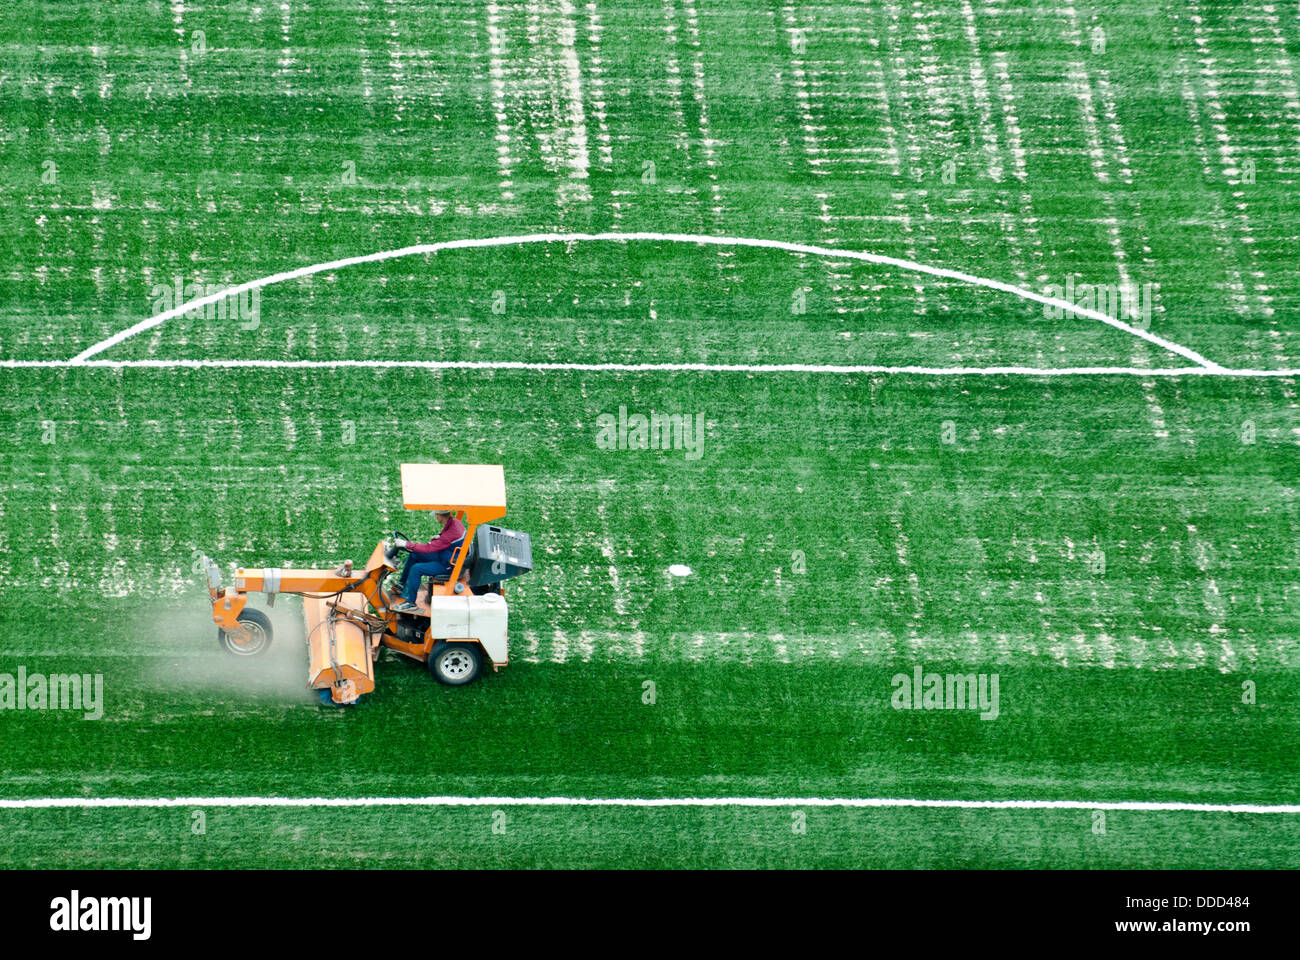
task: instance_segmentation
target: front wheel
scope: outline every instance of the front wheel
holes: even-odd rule
[[[438,642],[433,647],[428,658],[429,671],[438,682],[448,685],[459,686],[466,685],[476,680],[481,671],[482,659],[479,648],[473,644]]]
[[[239,642],[222,628],[218,627],[218,641],[223,650],[236,656],[254,656],[264,653],[271,643],[272,637],[272,628],[270,618],[260,610],[248,608],[239,613],[237,619],[243,626],[246,632],[245,642]]]

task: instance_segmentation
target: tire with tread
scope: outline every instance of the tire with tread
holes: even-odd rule
[[[477,645],[468,643],[450,643],[443,640],[435,643],[428,657],[428,669],[435,680],[446,685],[463,686],[471,683],[478,678],[482,670],[482,654]]]
[[[223,650],[230,654],[243,657],[263,654],[271,645],[273,633],[270,618],[261,610],[247,608],[239,613],[237,620],[247,625],[250,632],[250,639],[244,643],[238,643],[225,632],[222,628],[218,627],[218,641]]]

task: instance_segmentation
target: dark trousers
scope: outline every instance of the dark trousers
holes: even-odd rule
[[[462,542],[458,542],[443,550],[426,552],[409,551],[402,573],[402,598],[408,602],[414,603],[423,577],[444,577],[449,574],[452,567],[452,558]]]

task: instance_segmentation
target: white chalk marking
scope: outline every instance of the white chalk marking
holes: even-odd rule
[[[1198,366],[1167,368],[1108,366],[1045,368],[1022,366],[969,366],[941,367],[914,365],[726,364],[710,363],[582,363],[505,361],[327,360],[200,359],[85,360],[9,360],[0,360],[0,369],[106,368],[111,369],[155,368],[160,369],[238,369],[247,368],[280,369],[407,368],[431,370],[520,370],[538,372],[703,372],[772,374],[787,373],[831,375],[856,374],[951,376],[1017,376],[1040,377],[1085,376],[1194,376],[1248,378],[1300,378],[1300,369],[1248,369]]]
[[[647,241],[731,247],[765,248],[824,257],[844,258],[885,265],[1000,291],[1021,298],[1057,308],[1078,316],[1099,321],[1150,342],[1206,368],[1219,370],[1223,368],[1192,350],[1100,312],[999,281],[975,276],[964,272],[874,253],[768,239],[641,231],[636,232],[568,233],[540,233],[454,240],[422,244],[314,264],[256,279],[188,302],[144,320],[99,342],[72,358],[71,363],[79,364],[127,339],[185,313],[245,292],[300,278],[362,264],[457,249],[473,249],[541,243],[605,242]]]
[[[420,807],[545,806],[568,807],[801,807],[1108,810],[1143,812],[1182,812],[1278,814],[1300,814],[1300,804],[1201,803],[1168,801],[994,800],[878,798],[768,797],[673,797],[645,798],[470,796],[383,797],[196,797],[164,798],[103,798],[69,797],[0,799],[0,809],[90,808],[253,807]]]

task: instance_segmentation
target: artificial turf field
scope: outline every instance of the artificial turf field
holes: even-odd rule
[[[5,492],[0,505],[0,672],[103,674],[103,718],[67,711],[0,711],[0,798],[199,798],[165,808],[0,807],[3,866],[470,866],[1295,867],[1300,813],[1109,809],[1102,832],[1093,803],[1296,805],[1300,767],[1300,466],[1300,197],[1300,10],[1210,2],[758,4],[739,0],[571,3],[0,3],[0,244],[0,390]],[[377,667],[379,689],[353,710],[323,708],[305,691],[300,609],[286,596],[271,610],[278,638],[264,662],[230,661],[218,651],[196,555],[233,567],[359,563],[390,529],[431,537],[429,517],[402,510],[397,465],[404,460],[504,464],[513,526],[532,533],[536,570],[511,584],[511,666],[461,690],[392,655]],[[847,257],[665,240],[537,242],[442,251],[334,268],[260,288],[258,321],[179,316],[99,350],[106,339],[159,312],[159,283],[234,285],[314,264],[462,238],[608,232],[752,238],[867,252],[1043,293],[1050,284],[1154,284],[1148,325],[1121,327],[967,281]],[[221,807],[200,801],[201,797],[791,798],[778,806]],[[999,675],[999,712],[893,709],[891,677],[916,669]],[[701,454],[601,446],[597,419],[620,410],[703,415]],[[1029,808],[814,807],[799,798],[1038,801]]]

